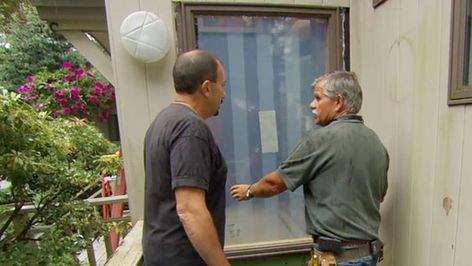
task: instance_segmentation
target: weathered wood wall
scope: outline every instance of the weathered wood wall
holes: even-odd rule
[[[472,230],[468,224],[472,224],[472,140],[472,106],[447,106],[451,1],[435,0],[389,0],[374,10],[371,1],[352,0],[351,5],[351,37],[352,69],[358,73],[364,89],[365,101],[363,110],[367,123],[377,131],[389,147],[391,157],[390,186],[388,197],[384,206],[382,233],[387,240],[387,257],[384,265],[471,265],[467,254],[472,238]],[[452,199],[452,207],[448,213],[443,207],[444,200]]]
[[[385,202],[382,206],[383,218],[381,232],[386,244],[386,257],[382,265],[471,265],[467,255],[472,237],[472,212],[472,106],[447,106],[451,1],[437,0],[389,0],[374,10],[371,0],[340,0],[216,1],[211,2],[339,6],[350,7],[351,53],[351,69],[359,74],[364,91],[365,99],[362,112],[366,119],[366,124],[376,130],[390,151],[391,165],[389,174],[390,188]],[[176,50],[174,46],[163,61],[147,65],[136,62],[122,49],[119,38],[119,28],[122,20],[133,11],[147,10],[158,14],[168,26],[170,32],[174,33],[172,1],[137,0],[131,1],[116,1],[107,0],[106,4],[115,79],[118,85],[119,110],[122,140],[129,185],[131,210],[135,220],[142,217],[144,176],[142,158],[142,144],[145,131],[152,118],[173,99],[171,72]],[[452,207],[448,213],[442,208],[445,197],[451,199]]]

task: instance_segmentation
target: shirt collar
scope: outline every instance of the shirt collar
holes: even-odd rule
[[[362,116],[355,114],[346,114],[348,115],[343,115],[336,118],[333,122],[336,121],[344,121],[348,122],[363,123],[364,121],[362,117]]]

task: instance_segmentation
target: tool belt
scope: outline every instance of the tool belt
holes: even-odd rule
[[[322,252],[314,249],[311,254],[310,259],[307,263],[307,266],[336,266],[337,264],[336,258],[333,252]]]
[[[313,236],[314,244],[315,244],[311,254],[310,261],[306,262],[308,266],[335,266],[339,263],[356,259],[372,255],[377,256],[379,263],[383,258],[383,243],[379,240],[368,241],[366,240],[349,240],[345,241],[324,237]]]

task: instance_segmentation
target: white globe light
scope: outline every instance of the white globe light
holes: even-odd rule
[[[127,16],[122,23],[120,30],[122,44],[130,55],[143,62],[148,63],[156,62],[164,57],[168,51],[170,46],[170,40],[167,28],[163,21],[156,15],[150,12],[144,11],[138,11]]]

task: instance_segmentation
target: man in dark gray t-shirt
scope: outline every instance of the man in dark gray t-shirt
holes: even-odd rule
[[[378,259],[381,255],[382,244],[379,239],[378,231],[380,223],[380,205],[387,191],[387,174],[389,163],[389,157],[386,149],[374,131],[365,126],[361,116],[357,115],[362,103],[362,92],[355,73],[337,70],[316,79],[313,84],[314,99],[309,105],[315,115],[316,123],[322,127],[309,133],[291,153],[288,158],[279,165],[278,169],[268,174],[254,184],[238,184],[231,188],[231,195],[239,201],[248,200],[254,197],[270,197],[288,190],[293,191],[303,185],[307,231],[314,239],[314,254],[329,256],[334,253],[338,266],[353,266],[376,265]]]
[[[144,264],[149,265],[177,266],[184,265],[200,266],[207,265],[230,265],[223,253],[225,217],[225,189],[227,170],[226,164],[204,119],[218,114],[220,106],[225,95],[224,86],[225,78],[223,66],[219,60],[209,53],[201,50],[194,50],[183,54],[177,58],[173,72],[175,87],[177,93],[175,101],[161,111],[151,124],[145,136],[144,151],[145,173],[145,204],[143,238]]]

